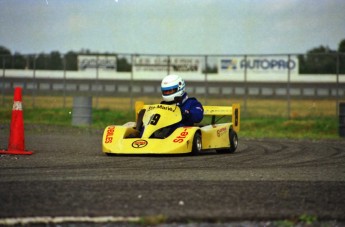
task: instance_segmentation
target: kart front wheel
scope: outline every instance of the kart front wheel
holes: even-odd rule
[[[238,137],[236,132],[232,129],[230,129],[229,133],[229,137],[230,147],[225,149],[217,150],[218,153],[234,153],[237,148],[238,144]]]
[[[200,132],[196,132],[194,135],[193,141],[192,154],[192,155],[196,155],[200,153],[202,149],[202,138]]]

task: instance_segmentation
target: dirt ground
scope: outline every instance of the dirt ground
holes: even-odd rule
[[[96,130],[30,125],[26,127],[25,148],[35,152],[30,156],[0,155],[0,218],[20,217],[65,216],[101,216],[142,217],[146,216],[163,217],[168,223],[179,222],[187,223],[191,221],[212,223],[242,221],[299,220],[301,216],[316,217],[318,221],[334,221],[339,226],[345,223],[345,140],[306,141],[300,140],[248,139],[240,137],[238,150],[233,154],[217,154],[214,150],[198,156],[106,156],[101,151],[101,141],[102,131]],[[8,139],[8,127],[0,126],[0,148],[6,148]]]

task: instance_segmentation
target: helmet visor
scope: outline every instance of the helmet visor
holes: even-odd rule
[[[163,87],[161,88],[162,92],[162,94],[166,96],[167,95],[171,95],[177,92],[178,90],[178,85],[173,85],[175,86]]]
[[[173,94],[177,92],[178,88],[171,88],[173,89],[163,90],[162,88],[162,94],[165,95],[169,95]]]

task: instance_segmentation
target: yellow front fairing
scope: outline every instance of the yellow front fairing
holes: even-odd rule
[[[188,153],[192,151],[192,148],[194,133],[200,128],[196,127],[182,127],[177,129],[168,137],[163,139],[151,138],[124,138],[135,130],[131,128],[126,128],[122,126],[108,126],[104,132],[102,141],[104,153],[125,154],[169,154]]]
[[[175,105],[169,105],[158,104],[154,105],[143,105],[142,109],[145,109],[145,113],[142,120],[143,124],[143,127],[140,138],[137,135],[136,138],[131,138],[132,134],[140,135],[138,131],[132,127],[122,126],[109,126],[105,129],[102,142],[103,146],[103,152],[107,153],[124,154],[151,154],[186,153],[191,152],[194,135],[195,131],[199,129],[198,127],[182,127],[175,130],[172,134],[165,138],[153,138],[154,133],[161,129],[174,124],[180,122],[182,118],[180,108]]]

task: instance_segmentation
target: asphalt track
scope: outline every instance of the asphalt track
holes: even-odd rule
[[[251,139],[240,138],[238,150],[233,154],[221,154],[211,151],[199,156],[106,156],[101,151],[101,131],[29,126],[26,135],[26,148],[34,151],[34,155],[24,156],[0,155],[0,219],[19,217],[85,217],[101,217],[105,216],[120,217],[142,217],[147,216],[164,217],[169,222],[187,222],[191,220],[201,222],[224,222],[249,220],[254,221],[296,219],[302,215],[315,216],[320,220],[333,220],[345,224],[345,140],[329,140],[321,141],[299,140]],[[6,148],[8,137],[8,128],[1,126],[0,131],[0,148]]]

